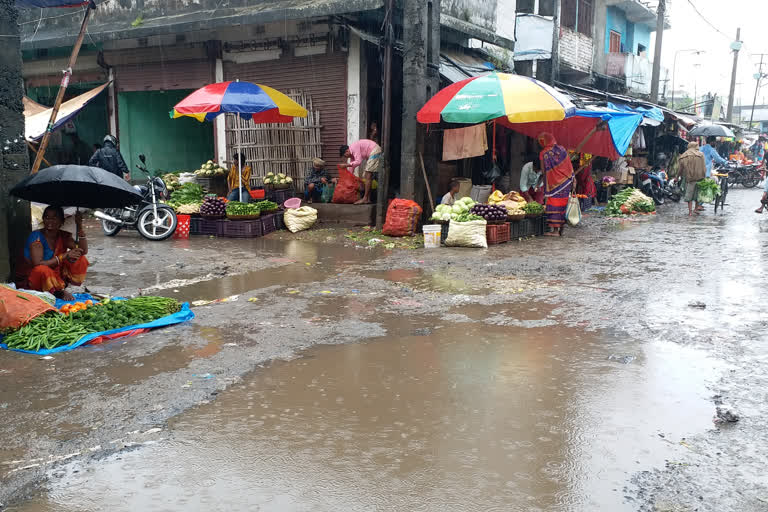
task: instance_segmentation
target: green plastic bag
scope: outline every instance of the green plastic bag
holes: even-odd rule
[[[331,203],[333,196],[335,188],[335,183],[327,183],[323,188],[321,195],[321,203]]]

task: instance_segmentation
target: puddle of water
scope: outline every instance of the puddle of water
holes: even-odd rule
[[[385,320],[390,337],[363,344],[317,347],[292,361],[276,362],[209,402],[171,421],[171,439],[88,466],[66,465],[64,477],[54,479],[50,493],[15,510],[33,512],[88,510],[135,511],[187,510],[332,511],[405,510],[412,511],[635,510],[624,501],[622,490],[635,471],[663,466],[665,457],[672,459],[680,438],[711,426],[712,406],[707,399],[706,378],[717,378],[717,364],[694,349],[661,342],[641,344],[625,339],[611,339],[560,327],[529,329],[473,323],[454,324],[411,317]],[[627,365],[610,358],[614,354],[634,356]],[[548,313],[531,311],[531,317]]]
[[[386,280],[392,282],[403,284],[420,291],[430,291],[444,293],[475,295],[486,294],[488,290],[473,285],[466,281],[447,274],[442,272],[427,271],[420,269],[393,269],[384,271],[366,271],[365,276],[370,278]]]

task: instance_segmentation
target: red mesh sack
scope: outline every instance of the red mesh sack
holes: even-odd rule
[[[351,172],[347,168],[339,167],[339,177],[333,193],[332,203],[343,204],[351,204],[360,199],[360,180]]]
[[[53,306],[35,295],[0,285],[0,332],[17,329],[22,326],[27,324],[32,319],[46,312],[55,310]]]
[[[422,208],[418,204],[411,200],[399,199],[395,199],[390,202],[387,210],[386,219],[383,228],[383,234],[390,236],[413,236],[417,229],[419,220],[421,216]]]

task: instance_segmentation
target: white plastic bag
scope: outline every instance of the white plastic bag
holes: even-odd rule
[[[317,220],[317,210],[307,206],[293,209],[287,209],[284,214],[284,225],[293,233],[308,229],[314,225]]]
[[[486,230],[487,222],[484,220],[478,220],[466,222],[458,222],[451,220],[449,224],[448,236],[445,242],[446,246],[458,247],[487,248]]]
[[[473,185],[471,190],[470,197],[477,203],[487,203],[490,196],[492,192],[492,185]]]

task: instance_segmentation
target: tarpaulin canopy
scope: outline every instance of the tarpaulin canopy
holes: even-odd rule
[[[632,107],[626,104],[607,102],[606,106],[608,109],[625,112],[640,113],[645,119],[643,122],[656,127],[664,121],[664,113],[659,107],[648,107],[644,106]],[[648,123],[645,120],[651,121]]]
[[[29,141],[36,141],[42,138],[49,123],[52,109],[43,106],[44,110],[39,110],[42,106],[25,97],[24,105],[25,125],[25,138]],[[110,84],[106,83],[81,95],[64,102],[61,106],[54,125],[54,131],[58,129],[74,117]]]
[[[15,4],[19,8],[41,8],[64,7],[76,7],[87,4],[89,1],[69,0],[16,0]]]
[[[574,115],[561,121],[549,122],[519,123],[511,123],[505,119],[498,119],[499,124],[535,139],[543,132],[549,132],[554,135],[559,144],[570,150],[575,150],[595,127],[602,121],[606,123],[606,129],[596,131],[583,146],[581,151],[596,156],[602,156],[613,160],[617,159],[625,154],[636,130],[643,120],[643,116],[638,113],[598,109],[577,109]]]

